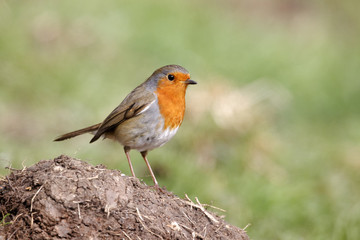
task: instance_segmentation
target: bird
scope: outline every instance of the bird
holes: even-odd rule
[[[160,147],[169,141],[175,135],[183,121],[185,110],[185,96],[188,85],[193,85],[198,83],[191,79],[188,70],[179,65],[166,65],[154,71],[150,77],[144,82],[131,91],[115,109],[100,123],[58,136],[54,141],[61,141],[87,133],[91,133],[94,135],[90,141],[91,144],[101,137],[111,139],[120,143],[123,147],[130,169],[132,176],[136,178],[129,153],[133,149],[139,151],[147,166],[153,180],[154,186],[159,187],[158,183],[147,158],[148,151]]]

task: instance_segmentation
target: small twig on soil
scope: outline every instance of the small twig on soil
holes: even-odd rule
[[[33,215],[34,213],[32,212],[33,208],[33,203],[35,198],[41,190],[43,188],[43,184],[37,191],[32,198],[31,201],[30,211],[31,215],[31,229],[33,226],[33,221],[34,223]]]
[[[143,223],[143,219],[140,213],[138,208],[136,208],[137,212],[137,213],[139,217],[138,219],[144,228],[149,232],[155,236],[161,239],[163,239],[161,236],[153,232]]]
[[[79,219],[82,219],[80,209],[80,204],[78,202],[77,206],[78,204],[78,213]]]
[[[30,227],[32,228],[33,227],[34,219],[33,217],[34,213],[31,213],[31,222]]]
[[[20,171],[22,172],[26,170],[26,166],[24,164],[25,160],[23,160],[22,165],[23,169]]]
[[[249,223],[242,229],[242,230],[246,232],[246,229],[250,226],[252,225]]]
[[[99,177],[99,175],[95,175],[97,176],[87,178],[87,180],[89,180],[98,179]]]
[[[107,205],[106,204],[104,210],[107,214],[107,218],[109,218],[110,214],[110,207]]]
[[[193,203],[191,199],[190,199],[186,193],[185,192],[185,197],[188,201]]]
[[[218,230],[222,228],[224,224],[222,224],[214,231],[216,234]]]
[[[224,212],[226,212],[226,210],[220,208],[212,205],[206,204],[202,204],[202,206],[207,207],[208,207]]]
[[[121,230],[126,237],[130,240],[132,240],[130,236],[128,236],[128,234],[122,230]]]
[[[180,224],[182,227],[190,232],[194,240],[195,237],[200,237],[198,238],[204,239],[205,237],[200,234],[196,232],[192,229],[183,224]]]
[[[143,222],[144,220],[141,215],[138,208],[136,206],[136,210],[139,217]]]
[[[33,205],[34,200],[35,198],[41,190],[43,188],[43,184],[37,191],[34,195],[31,200],[30,213],[32,213]]]
[[[8,182],[9,185],[13,191],[15,191],[14,187],[13,187],[9,178],[8,177],[7,175],[6,178]]]
[[[88,180],[92,180],[100,178],[99,177],[99,175],[97,175],[92,177],[86,178],[80,178],[77,180],[86,180],[84,179]],[[81,172],[79,171],[77,172],[81,174]]]
[[[215,219],[214,215],[213,217],[209,212],[207,212],[199,201],[197,197],[195,197],[195,199],[197,202],[197,204],[195,204],[185,193],[185,196],[189,202],[185,201],[184,202],[189,205],[196,208],[200,209],[210,220],[216,223],[219,223],[219,221]]]
[[[208,223],[207,223],[204,228],[203,231],[204,231],[204,235],[203,235],[205,239],[207,234],[207,229]]]
[[[11,163],[10,166],[4,168],[9,170],[12,171],[17,171],[17,169],[13,168],[12,167]]]
[[[15,219],[10,222],[13,224],[14,224],[17,219],[22,215],[24,214],[22,213],[18,215],[14,218]]]
[[[200,208],[200,210],[201,210],[205,213],[208,218],[216,223],[218,223],[218,219],[217,221],[210,213],[205,210],[203,206],[200,202],[196,196],[195,199],[197,203]]]
[[[185,216],[192,224],[192,225],[196,225],[195,224],[185,212],[182,212]]]
[[[20,228],[16,229],[7,239],[8,240],[10,240],[12,237]]]

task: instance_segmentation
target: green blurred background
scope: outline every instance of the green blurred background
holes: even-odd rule
[[[187,97],[187,111],[183,124],[175,138],[163,147],[150,152],[149,158],[160,183],[181,197],[186,193],[192,198],[199,197],[200,201],[224,208],[227,221],[240,227],[252,224],[246,229],[252,239],[360,239],[360,107],[360,18],[358,1],[319,1],[282,0],[266,1],[257,0],[193,1],[7,1],[1,0],[0,8],[0,175],[7,175],[6,165],[17,169],[64,154],[122,171],[129,176],[129,168],[120,144],[106,140],[89,144],[90,134],[60,143],[51,141],[58,135],[102,121],[121,101],[129,91],[145,80],[155,69],[167,64],[179,64],[188,69],[199,84],[188,88]],[[139,153],[132,151],[133,165],[138,176],[151,185],[151,178]]]

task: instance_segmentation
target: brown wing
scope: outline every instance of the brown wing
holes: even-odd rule
[[[101,136],[105,133],[114,129],[120,124],[125,121],[140,114],[142,110],[143,110],[155,101],[156,99],[155,95],[151,92],[145,91],[142,85],[134,89],[122,102],[118,107],[114,109],[102,123],[92,139],[91,139],[90,143],[94,142]]]

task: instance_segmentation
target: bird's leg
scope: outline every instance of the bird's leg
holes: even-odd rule
[[[124,149],[128,162],[131,172],[133,177],[136,177],[134,172],[130,157],[129,153],[130,149],[130,147],[125,146]]]
[[[146,155],[147,157],[147,151],[142,151],[141,154],[150,172],[155,186],[157,187],[159,186],[154,174],[148,161]]]

